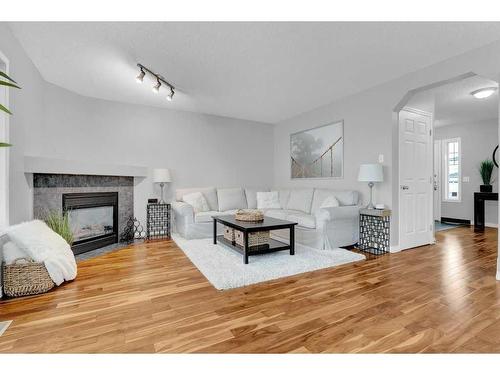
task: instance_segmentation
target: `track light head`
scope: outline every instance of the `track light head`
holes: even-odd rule
[[[159,93],[161,85],[161,83],[159,79],[157,79],[157,84],[152,88],[154,89],[152,89],[154,93]]]
[[[166,97],[167,101],[172,101],[173,97],[175,93],[174,89],[171,86],[170,89],[170,93],[167,97],[167,99]]]
[[[136,78],[136,80],[138,83],[142,83],[144,79],[145,75],[145,72],[141,66],[140,71],[139,75]]]

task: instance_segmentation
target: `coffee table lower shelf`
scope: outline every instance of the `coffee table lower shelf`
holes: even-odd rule
[[[250,247],[248,255],[258,255],[270,253],[278,251],[286,250],[290,250],[290,245],[286,243],[270,238],[269,239],[269,244]],[[217,242],[222,243],[227,246],[243,254],[245,253],[243,247],[227,239],[222,235],[217,235]]]

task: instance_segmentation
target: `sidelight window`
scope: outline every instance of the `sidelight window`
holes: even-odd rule
[[[461,201],[461,143],[460,138],[454,138],[454,139],[443,140],[443,150],[444,172],[444,201],[458,202]]]

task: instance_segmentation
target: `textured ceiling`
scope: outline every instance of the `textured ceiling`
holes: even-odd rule
[[[487,87],[498,87],[497,83],[488,79],[478,76],[476,76],[453,83],[419,93],[412,97],[407,104],[410,107],[432,112],[434,105],[434,125],[438,127],[453,124],[474,124],[481,121],[498,118],[498,91],[489,97],[482,99],[476,99],[470,93],[475,90]]]
[[[235,23],[115,23],[45,23],[10,23],[11,28],[46,81],[86,96],[116,101],[206,113],[272,123],[280,121],[451,57],[500,39],[500,23]],[[174,101],[166,102],[167,90],[155,96],[151,90],[151,81],[139,86],[134,79],[138,72],[136,66],[137,61],[162,74],[178,88]]]

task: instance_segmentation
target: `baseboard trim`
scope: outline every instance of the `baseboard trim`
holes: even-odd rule
[[[456,224],[462,224],[469,225],[471,224],[471,220],[466,219],[462,219],[446,217],[441,217],[441,222]]]
[[[398,246],[400,245],[391,245],[389,249],[389,252],[392,253],[396,253],[401,251],[400,247]]]
[[[500,227],[499,226],[498,224],[492,223],[485,223],[485,227],[496,228]]]

